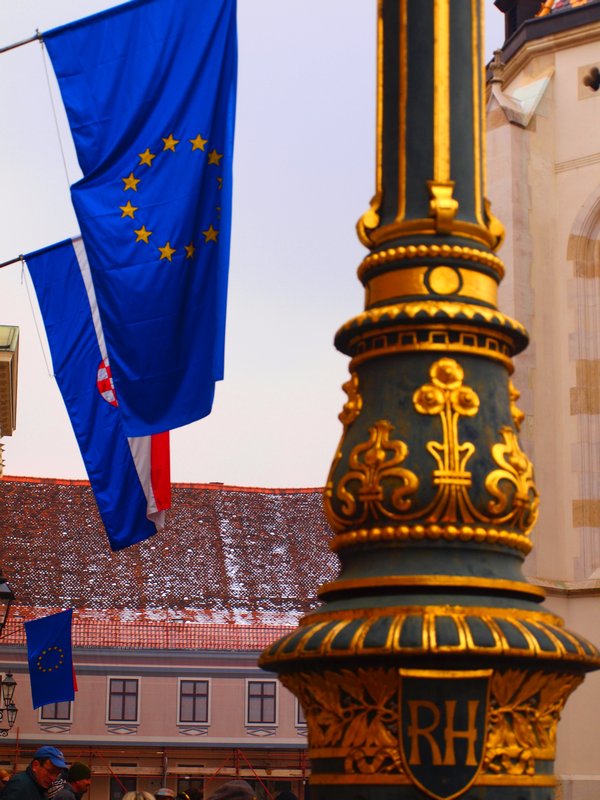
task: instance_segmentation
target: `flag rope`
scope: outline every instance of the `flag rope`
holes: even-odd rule
[[[24,284],[38,340],[48,375],[50,378],[55,379],[54,373],[49,361],[41,334],[37,316],[30,290],[25,269],[26,262],[24,257],[21,256],[22,271],[21,274],[21,283]]]
[[[36,31],[40,40],[44,69],[49,97],[52,110],[55,128],[60,150],[67,187],[69,190],[71,183],[65,153],[63,138],[62,139],[56,108],[55,100],[53,95],[52,88],[48,66],[48,59],[46,50],[43,39],[39,31]]]

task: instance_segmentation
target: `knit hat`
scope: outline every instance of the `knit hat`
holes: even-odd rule
[[[292,792],[288,790],[283,790],[282,792],[277,795],[276,800],[297,800],[297,796]]]
[[[210,796],[210,800],[253,800],[254,796],[254,791],[250,785],[244,780],[234,780],[220,786],[215,793]]]
[[[87,765],[81,762],[74,762],[70,767],[68,771],[67,780],[71,783],[91,778],[91,770]]]

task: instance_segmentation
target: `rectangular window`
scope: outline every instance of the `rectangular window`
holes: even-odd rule
[[[138,707],[139,679],[113,678],[109,678],[109,694],[108,717],[108,722],[138,722]]]
[[[209,680],[188,680],[181,679],[179,683],[180,688],[179,699],[179,723],[207,723],[209,718],[208,716],[209,704]]]
[[[249,680],[247,683],[247,724],[276,724],[276,681],[259,681]]]
[[[302,706],[296,698],[295,702],[296,706],[296,724],[299,726],[304,726],[307,724],[305,715]]]
[[[185,778],[179,778],[177,781],[177,793],[184,792],[189,795],[193,793],[197,796],[203,797],[204,793],[204,778]]]
[[[40,712],[40,720],[65,721],[71,721],[71,701],[65,701],[61,702],[53,703],[41,707]]]
[[[114,777],[114,776],[110,778],[110,785],[109,794],[110,800],[120,800],[126,792],[135,792],[137,787],[137,780],[133,777],[122,776]]]

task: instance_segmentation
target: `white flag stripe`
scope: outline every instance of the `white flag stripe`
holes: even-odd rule
[[[147,518],[153,522],[158,530],[163,530],[165,522],[165,511],[158,511],[151,481],[151,436],[127,438],[137,473],[147,502]],[[108,355],[89,263],[82,238],[77,236],[72,242],[86,291],[102,360],[108,360]],[[115,398],[114,392],[105,392],[101,395],[109,402],[114,402]],[[98,377],[104,371],[104,378],[108,377],[106,369],[98,370]],[[117,406],[116,413],[120,413]]]

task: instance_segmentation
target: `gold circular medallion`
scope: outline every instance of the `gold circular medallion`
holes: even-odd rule
[[[431,292],[442,295],[446,295],[455,294],[461,287],[462,282],[460,274],[456,269],[448,266],[440,266],[433,269],[426,278]]]

